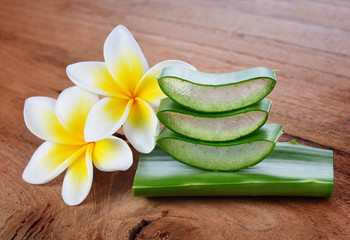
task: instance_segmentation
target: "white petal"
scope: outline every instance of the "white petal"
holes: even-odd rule
[[[159,127],[158,120],[154,111],[152,107],[150,106],[144,101],[140,99],[136,99],[132,106],[128,117],[123,125],[123,129],[126,136],[129,141],[134,147],[137,151],[144,153],[148,153],[152,151],[155,146],[155,137],[159,131]]]
[[[92,153],[93,149],[93,145],[88,145],[87,149],[78,156],[70,166],[67,171],[63,182],[62,193],[62,197],[66,204],[71,205],[77,205],[81,203],[87,196],[91,188],[93,178]]]
[[[94,164],[99,170],[108,172],[112,171],[121,170],[126,170],[132,165],[133,159],[132,151],[126,142],[119,138],[113,136],[106,139],[99,141],[95,142],[95,145],[93,153],[93,160]]]
[[[42,184],[48,182],[57,176],[67,168],[71,162],[80,151],[81,153],[81,146],[73,145],[67,145],[57,144],[49,142],[44,142],[35,152],[32,157],[30,161],[22,174],[22,178],[27,182],[33,184]]]
[[[61,124],[58,119],[56,114],[55,109],[56,100],[46,97],[32,97],[25,100],[24,111],[24,119],[27,126],[30,131],[38,137],[44,140],[57,143],[75,145],[79,145],[84,144],[84,141],[80,139],[76,136],[65,129]]]
[[[168,60],[160,62],[147,71],[145,75],[143,77],[140,83],[137,87],[135,92],[135,96],[139,97],[153,106],[158,106],[159,104],[160,99],[166,97],[165,95],[160,88],[158,84],[157,77],[159,75],[163,68],[171,66],[178,67],[187,68],[192,70],[196,70],[197,69],[193,66],[185,62],[178,60]]]
[[[110,33],[105,42],[104,47],[104,55],[105,61],[110,73],[119,84],[124,91],[130,96],[132,96],[143,75],[148,69],[148,65],[146,60],[139,46],[136,41],[126,27],[119,25]]]
[[[125,98],[125,93],[114,79],[110,73],[105,63],[103,62],[94,62],[81,62],[69,65],[66,70],[68,76],[72,82],[90,92],[97,94],[106,96],[113,97]]]
[[[121,127],[125,120],[130,110],[133,100],[128,101],[114,98],[105,97],[95,104],[91,110],[88,116],[85,127],[85,132],[84,134],[86,142],[95,142],[103,139],[111,135]]]
[[[71,87],[64,90],[59,96],[56,103],[56,112],[58,119],[63,126],[70,132],[77,136],[84,141],[84,129],[86,120],[89,113],[94,104],[98,102],[99,100],[97,95],[88,92],[78,87]]]

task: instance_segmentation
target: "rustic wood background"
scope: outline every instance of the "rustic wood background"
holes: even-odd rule
[[[345,0],[275,1],[184,0],[124,1],[90,1],[0,0],[0,94],[1,98],[0,133],[0,239],[239,239],[350,239],[350,14],[350,2]],[[131,196],[131,188],[138,157],[136,151],[133,167],[127,172],[105,173],[95,169],[93,186],[87,199],[80,206],[70,207],[64,204],[61,197],[62,175],[48,184],[40,186],[27,184],[20,177],[31,155],[42,142],[25,128],[22,112],[24,100],[28,97],[42,95],[56,98],[61,91],[72,84],[66,76],[65,69],[68,64],[89,60],[103,60],[102,52],[104,40],[112,29],[119,24],[127,26],[139,43],[150,65],[166,59],[180,59],[191,63],[201,71],[220,73],[260,66],[279,69],[277,86],[269,97],[274,102],[269,121],[285,125],[285,135],[280,139],[284,141],[295,139],[304,144],[334,150],[335,174],[334,194],[330,199],[294,197],[213,197],[163,198],[144,198]]]

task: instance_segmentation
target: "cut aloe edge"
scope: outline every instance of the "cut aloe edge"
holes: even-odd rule
[[[191,167],[175,160],[166,153],[157,147],[149,154],[140,154],[139,162],[132,187],[134,196],[146,196],[150,197],[167,196],[297,196],[330,197],[332,194],[334,181],[333,170],[333,151],[329,150],[319,149],[292,143],[277,143],[272,153],[263,161],[253,167],[233,172],[219,172],[209,171]]]
[[[168,98],[166,98],[161,100],[157,115],[159,121],[172,131],[184,135],[188,137],[205,141],[226,141],[233,140],[251,133],[261,127],[266,122],[271,105],[271,100],[264,99],[253,105],[233,111],[221,113],[204,113],[192,111],[176,103]]]
[[[156,139],[157,145],[175,159],[191,166],[204,169],[216,171],[231,171],[246,168],[254,165],[261,161],[271,153],[278,139],[283,134],[283,126],[276,124],[266,124],[258,130],[251,134],[243,138],[237,140],[222,142],[208,142],[195,140],[178,134],[166,128],[163,129]]]
[[[276,83],[275,71],[264,67],[258,67],[236,72],[220,74],[205,73],[178,67],[168,67],[163,69],[161,73],[158,77],[158,82],[160,87],[165,94],[174,101],[188,108],[202,112],[222,112],[237,109],[251,105],[259,101],[268,95],[273,89]]]

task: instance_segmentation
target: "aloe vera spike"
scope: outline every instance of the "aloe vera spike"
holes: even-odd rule
[[[155,197],[160,196],[299,196],[330,197],[332,193],[334,181],[333,170],[333,151],[314,148],[292,143],[277,143],[275,148],[271,154],[263,161],[253,167],[233,172],[218,172],[208,171],[191,167],[175,160],[159,148],[157,147],[149,154],[141,154],[133,185],[133,196],[151,196]]]

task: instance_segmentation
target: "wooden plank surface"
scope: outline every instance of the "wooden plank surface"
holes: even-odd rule
[[[0,0],[0,86],[1,106],[0,125],[0,239],[226,239],[350,239],[350,9],[350,2],[342,0],[278,1],[231,1],[227,0],[205,1],[198,0],[110,1],[50,1]],[[94,181],[88,198],[79,206],[69,208],[61,199],[62,175],[49,183],[41,186],[29,185],[22,180],[21,175],[31,156],[41,142],[26,129],[22,114],[24,100],[31,96],[47,96],[56,98],[63,89],[72,85],[65,73],[65,68],[68,64],[89,60],[103,60],[102,50],[104,41],[111,30],[119,23],[127,26],[140,45],[150,65],[166,59],[180,59],[191,63],[201,71],[220,73],[260,66],[279,69],[277,86],[269,97],[274,102],[268,121],[284,125],[286,134],[282,137],[282,141],[296,139],[306,145],[335,150],[335,183],[333,196],[329,199],[273,197],[205,197],[181,198],[135,198],[131,196],[132,181],[137,164],[138,154],[134,151],[134,163],[131,169],[125,172],[107,173],[94,169]]]

